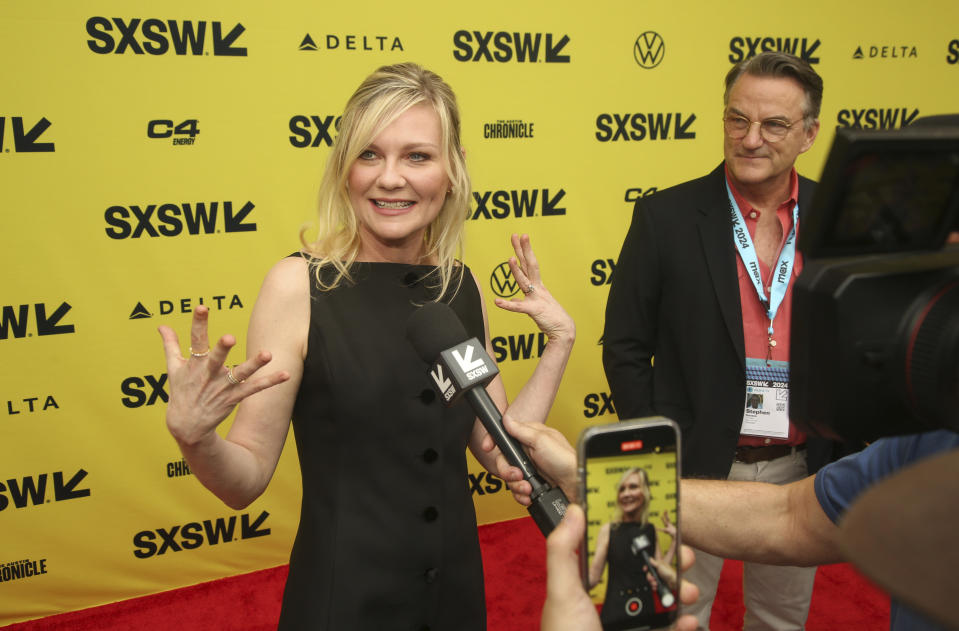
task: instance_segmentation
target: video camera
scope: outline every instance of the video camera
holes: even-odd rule
[[[853,441],[869,441],[879,437],[944,428],[959,431],[959,245],[949,244],[949,234],[959,230],[959,114],[918,119],[912,125],[896,131],[837,130],[820,182],[801,227],[799,245],[806,261],[793,293],[790,408],[792,420],[811,434]]]

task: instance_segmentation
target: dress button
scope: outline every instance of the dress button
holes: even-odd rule
[[[430,568],[425,571],[424,576],[425,580],[429,585],[436,581],[438,574],[439,570],[436,568]]]
[[[436,394],[434,390],[430,389],[425,389],[419,394],[419,398],[423,404],[428,405],[432,403],[436,398]]]
[[[422,457],[423,461],[428,464],[432,464],[434,462],[438,459],[438,452],[432,448],[428,448],[423,452]]]
[[[426,522],[431,522],[435,521],[438,517],[438,511],[435,507],[431,506],[425,509],[422,514],[423,518]]]

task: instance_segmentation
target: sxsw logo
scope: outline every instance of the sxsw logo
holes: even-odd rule
[[[946,63],[952,65],[959,64],[959,39],[952,39],[947,46],[947,50]]]
[[[289,138],[291,145],[298,148],[313,147],[319,147],[322,143],[326,146],[332,146],[334,141],[334,132],[339,130],[342,117],[330,115],[324,116],[314,115],[308,116],[298,115],[292,117],[289,122],[289,129],[292,134]]]
[[[6,479],[6,484],[0,481],[0,511],[6,510],[12,501],[14,508],[25,508],[29,506],[39,506],[48,503],[87,497],[91,495],[90,489],[77,488],[86,476],[88,472],[81,468],[66,481],[62,470],[51,474],[43,473],[35,476],[31,475],[19,478]],[[48,491],[48,481],[52,476],[52,498]]]
[[[504,483],[502,479],[492,474],[485,471],[481,471],[477,474],[468,473],[468,484],[471,495],[483,495],[495,493],[504,490],[508,487]],[[486,483],[484,486],[484,477]]]
[[[40,137],[52,123],[43,116],[26,131],[23,117],[15,116],[8,119],[13,142],[13,150],[17,153],[42,152],[55,152],[54,142],[39,142]],[[7,129],[7,118],[0,116],[0,151],[10,152],[9,146],[5,145],[5,133]]]
[[[548,341],[547,335],[542,332],[519,335],[499,336],[491,339],[491,343],[497,362],[514,361],[524,360],[541,357]]]
[[[755,37],[737,37],[730,39],[730,54],[728,58],[731,63],[736,63],[755,56],[760,53],[773,51],[787,53],[800,58],[810,64],[818,64],[820,61],[819,57],[814,56],[821,43],[818,38],[811,41],[807,38],[759,36]]]
[[[151,237],[176,237],[185,231],[191,235],[256,231],[256,223],[244,221],[256,206],[249,200],[242,207],[235,211],[232,201],[214,202],[149,204],[145,206],[112,206],[106,209],[104,217],[108,226],[105,230],[106,235],[113,239],[140,238],[145,235]],[[218,217],[222,217],[222,222],[218,221]]]
[[[696,132],[688,130],[696,118],[695,114],[684,114],[678,112],[674,113],[603,113],[597,116],[595,137],[601,142],[656,140],[684,140],[696,138]]]
[[[121,402],[125,407],[133,409],[145,406],[152,406],[159,402],[167,403],[169,398],[165,388],[168,378],[168,374],[164,373],[160,375],[132,376],[123,380],[120,385],[121,393],[127,396],[121,397]]]
[[[264,510],[253,520],[249,514],[241,514],[237,530],[237,515],[227,518],[207,519],[200,522],[192,522],[182,525],[175,525],[169,528],[160,528],[140,531],[133,536],[134,556],[140,559],[144,559],[164,554],[168,551],[173,552],[196,549],[203,545],[215,545],[270,535],[271,529],[261,527],[270,514]]]
[[[608,414],[615,414],[615,408],[614,408],[611,394],[605,392],[587,394],[584,400],[584,418],[594,418]]]
[[[838,112],[837,119],[837,128],[865,129],[869,130],[880,129],[898,129],[908,125],[919,116],[919,108],[904,108],[875,108],[853,109],[843,109]]]
[[[541,61],[547,63],[570,63],[570,57],[561,53],[569,41],[569,36],[565,34],[555,42],[553,34],[506,32],[488,32],[460,30],[453,34],[453,57],[460,62],[479,61],[506,63],[514,60],[521,63],[535,63]]]
[[[233,45],[246,29],[239,22],[224,35],[223,25],[217,21],[168,20],[133,18],[127,20],[115,17],[111,19],[97,16],[88,18],[85,29],[92,39],[87,40],[87,45],[92,52],[99,54],[123,54],[129,51],[137,55],[163,55],[171,51],[179,56],[186,55],[200,56],[209,55],[211,49],[214,56],[247,56],[247,48]],[[207,27],[209,23],[212,33],[212,44],[207,48]]]
[[[60,323],[72,307],[65,301],[51,311],[45,303],[35,303],[32,310],[30,304],[12,305],[5,305],[0,308],[0,340],[8,339],[11,333],[14,338],[21,338],[28,337],[34,334],[28,332],[28,325],[31,320],[30,316],[32,311],[35,327],[36,335],[43,336],[74,333],[76,328],[72,324]]]
[[[656,68],[662,61],[665,53],[665,44],[662,37],[657,33],[653,31],[646,31],[640,35],[636,40],[633,47],[633,52],[634,58],[639,66],[648,69]]]
[[[611,284],[612,276],[616,266],[616,260],[609,258],[597,259],[592,262],[590,266],[590,283],[594,286],[603,286]]]
[[[566,208],[558,206],[566,194],[565,189],[560,189],[551,195],[549,188],[528,190],[503,190],[480,192],[474,190],[473,195],[477,207],[470,218],[474,220],[481,218],[490,219],[503,219],[511,216],[517,218],[540,216],[557,216],[566,214]]]

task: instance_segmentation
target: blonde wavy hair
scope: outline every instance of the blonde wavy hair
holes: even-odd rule
[[[641,491],[644,497],[644,501],[640,517],[639,523],[644,524],[648,523],[648,516],[650,508],[651,494],[649,487],[648,473],[643,469],[639,467],[632,467],[623,473],[619,481],[616,486],[617,498],[617,510],[615,522],[620,524],[623,520],[623,513],[618,500],[618,496],[627,480],[631,475],[635,474],[639,475],[641,484]]]
[[[345,282],[353,283],[349,270],[359,254],[361,243],[358,223],[348,192],[349,172],[355,161],[377,136],[398,117],[415,105],[428,102],[438,114],[441,128],[441,149],[451,189],[437,217],[427,229],[424,238],[424,259],[436,261],[435,277],[429,284],[439,289],[435,299],[439,300],[455,282],[455,290],[463,279],[457,259],[462,257],[463,232],[470,210],[471,184],[461,143],[461,122],[455,95],[449,85],[438,75],[414,63],[403,63],[381,67],[366,78],[350,98],[341,119],[340,128],[320,184],[317,235],[314,241],[305,238],[306,228],[300,231],[300,239],[305,252],[313,258],[311,264],[321,289],[330,290]],[[333,274],[320,274],[326,269],[331,269]]]

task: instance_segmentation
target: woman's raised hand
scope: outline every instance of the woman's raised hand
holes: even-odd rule
[[[499,307],[509,311],[524,313],[530,316],[542,332],[546,333],[550,341],[563,341],[571,344],[575,336],[575,326],[573,320],[543,284],[538,263],[531,246],[529,236],[525,234],[519,236],[514,234],[511,238],[511,243],[515,253],[508,261],[513,276],[525,295],[521,299],[507,300],[496,297],[495,304]]]
[[[258,374],[261,368],[272,360],[271,354],[264,350],[243,362],[230,367],[226,365],[229,352],[236,343],[234,335],[223,335],[211,349],[208,336],[208,307],[198,306],[194,311],[191,329],[189,357],[182,357],[178,336],[169,326],[160,326],[159,331],[164,343],[170,392],[166,418],[168,429],[178,442],[193,445],[214,437],[216,428],[244,398],[289,379],[289,373],[282,371],[266,375]]]

